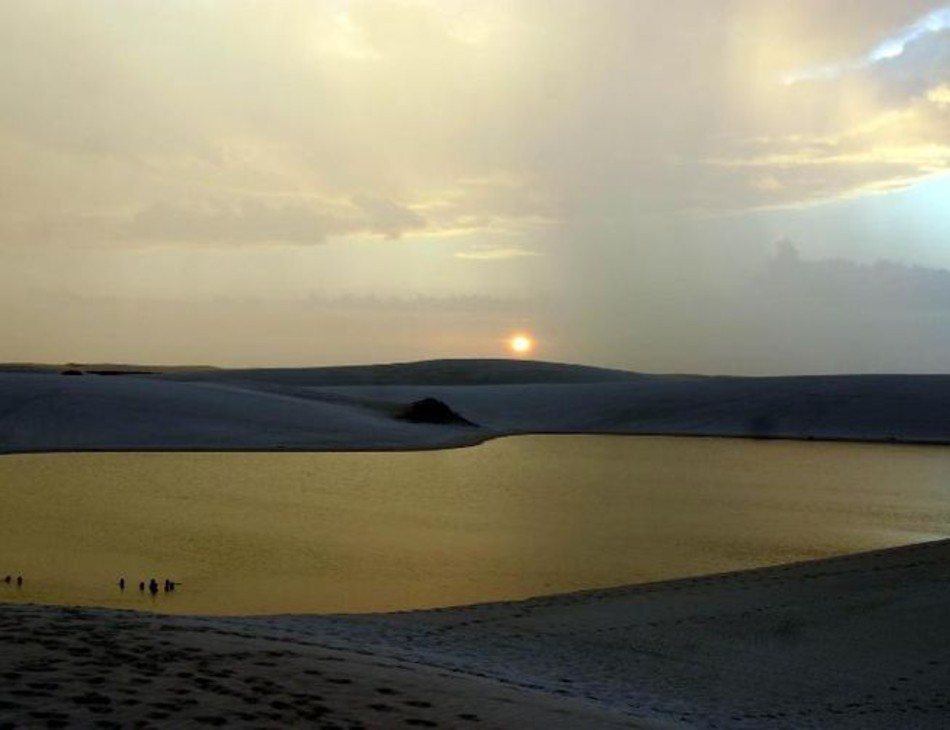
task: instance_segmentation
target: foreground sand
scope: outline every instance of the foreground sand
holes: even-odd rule
[[[950,540],[776,568],[507,603],[398,614],[339,617],[187,618],[91,609],[0,604],[0,726],[92,726],[225,725],[345,727],[636,727],[939,728],[950,724]]]

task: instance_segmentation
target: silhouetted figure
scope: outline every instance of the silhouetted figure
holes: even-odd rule
[[[12,579],[11,575],[6,575],[4,579],[4,582],[8,584],[10,584]]]
[[[124,577],[121,577],[119,580],[118,585],[120,589],[120,590],[124,591],[125,589],[125,585],[126,585]]]
[[[139,590],[140,592],[144,592],[145,588],[145,583],[144,581],[140,581],[139,584]]]
[[[16,583],[17,587],[21,587],[23,583],[23,577],[21,576],[17,576]]]
[[[165,593],[169,592],[170,590],[170,581],[167,579],[165,579],[163,588]]]
[[[158,593],[158,584],[156,579],[152,578],[149,583],[149,591],[153,597]]]
[[[169,580],[168,583],[169,587],[169,591],[175,591],[176,587],[176,583],[173,581]]]

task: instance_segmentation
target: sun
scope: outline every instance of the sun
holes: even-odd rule
[[[535,343],[531,336],[524,334],[515,334],[508,341],[508,346],[512,353],[519,355],[525,355],[529,353],[534,349]]]

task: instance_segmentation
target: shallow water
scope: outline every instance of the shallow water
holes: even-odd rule
[[[940,538],[950,535],[950,452],[949,448],[709,439],[578,436],[532,436],[496,440],[474,448],[431,452],[318,454],[204,453],[141,453],[21,455],[0,457],[0,575],[23,573],[23,588],[0,583],[0,599],[196,613],[342,612],[404,609],[496,600],[739,569]],[[152,576],[180,581],[180,589],[154,598],[138,592],[138,580]],[[132,584],[123,594],[115,584],[121,575]]]

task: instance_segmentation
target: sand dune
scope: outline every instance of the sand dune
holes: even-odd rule
[[[51,372],[0,372],[0,450],[6,452],[73,450],[188,449],[352,450],[430,448],[465,445],[498,435],[544,433],[666,434],[932,442],[950,441],[950,376],[850,376],[755,378],[651,376],[556,364],[473,360],[352,368],[322,368],[287,370],[203,370],[165,374],[68,377]],[[436,397],[479,427],[407,423],[393,417],[409,403],[426,397]]]
[[[176,617],[97,609],[0,604],[0,727],[130,726],[501,727],[939,728],[950,725],[950,540],[818,562],[515,602],[396,614],[244,618]],[[0,450],[6,452],[92,450],[335,450],[434,448],[518,433],[646,433],[950,443],[950,376],[896,376],[780,378],[716,378],[638,375],[566,366],[472,361],[369,368],[66,376],[53,372],[0,372]],[[479,427],[407,423],[393,417],[407,402],[435,396]]]
[[[792,566],[525,601],[422,612],[355,617],[187,618],[102,610],[0,605],[4,650],[0,657],[0,721],[16,726],[119,725],[381,727],[518,727],[941,728],[950,716],[950,540]]]
[[[183,726],[369,728],[392,727],[519,727],[612,728],[629,727],[624,714],[585,700],[571,699],[377,655],[362,647],[355,651],[332,650],[309,638],[256,637],[253,627],[223,622],[191,621],[129,613],[0,605],[0,626],[7,637],[0,663],[4,683],[0,696],[0,723],[18,727],[179,727]]]

